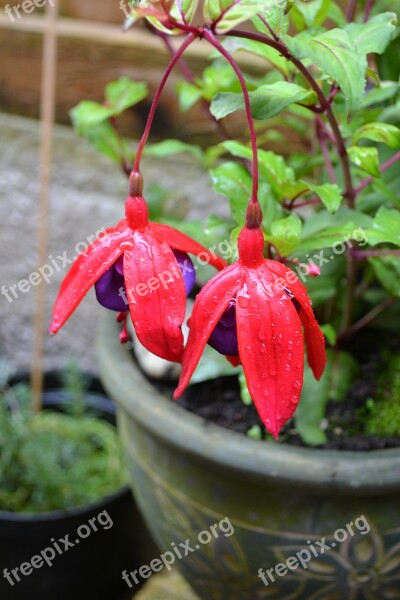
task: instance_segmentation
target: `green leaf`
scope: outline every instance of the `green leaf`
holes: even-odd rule
[[[373,147],[364,147],[353,146],[348,149],[348,154],[350,158],[351,162],[364,171],[371,175],[375,177],[380,177],[381,175],[379,164],[379,157],[378,153],[377,148]]]
[[[270,151],[258,150],[260,173],[263,175],[279,198],[292,198],[308,190],[307,185],[302,182],[297,182],[295,178],[295,174],[292,168],[287,165],[283,157]],[[221,144],[228,152],[235,156],[252,160],[252,152],[250,148],[236,141],[228,141]]]
[[[174,4],[170,12],[171,16],[179,22],[183,22],[185,24],[190,24],[196,12],[198,4],[198,0],[175,0]]]
[[[235,0],[205,0],[204,7],[204,17],[207,22],[216,26],[214,28],[217,34],[222,34],[226,33],[244,21],[250,19],[260,11],[261,4],[260,0]]]
[[[281,255],[284,256],[291,254],[296,247],[300,238],[302,229],[302,221],[294,212],[286,218],[274,221],[271,225],[271,235],[264,236],[265,240],[273,244]]]
[[[243,50],[262,57],[266,60],[286,77],[288,77],[290,73],[290,64],[287,59],[283,58],[279,51],[261,42],[250,40],[243,38],[229,38],[223,42],[225,49],[232,53],[239,50]]]
[[[102,104],[92,101],[82,101],[69,112],[75,129],[79,135],[85,135],[89,129],[107,120],[111,116],[113,115],[113,109]]]
[[[386,12],[372,17],[364,24],[352,23],[348,24],[345,29],[356,46],[360,54],[364,54],[375,53],[382,54],[392,40],[398,35],[397,24],[397,15],[393,12]]]
[[[319,445],[327,442],[327,436],[321,428],[321,422],[325,415],[327,404],[329,399],[340,401],[344,399],[350,386],[353,382],[358,372],[358,364],[349,353],[327,350],[327,364],[320,381],[316,381],[309,366],[305,367],[303,388],[299,405],[294,415],[296,427],[299,431],[302,440],[309,445]]]
[[[260,4],[259,14],[252,19],[252,23],[257,30],[264,34],[270,35],[270,32],[265,23],[267,22],[270,28],[279,36],[287,32],[289,25],[289,19],[288,14],[295,4],[295,0],[263,0]]]
[[[253,402],[248,389],[244,373],[243,374],[243,371],[239,374],[240,392],[242,403],[249,407]]]
[[[400,211],[395,209],[387,209],[386,207],[382,206],[378,211],[373,221],[372,228],[365,229],[365,233],[368,239],[368,243],[373,246],[382,243],[391,243],[397,246],[400,246]]]
[[[398,92],[400,87],[398,82],[392,81],[381,81],[380,86],[367,91],[364,96],[362,102],[362,107],[364,108],[380,104],[394,97]]]
[[[334,184],[327,183],[322,185],[317,185],[307,182],[307,186],[308,186],[310,190],[317,194],[330,213],[335,213],[339,208],[343,199],[341,190],[338,185]]]
[[[331,4],[331,0],[311,0],[306,3],[304,2],[296,2],[291,12],[291,16],[297,28],[300,29],[315,27],[319,26],[324,22],[328,15]]]
[[[296,253],[302,253],[314,250],[331,247],[337,250],[328,257],[331,261],[337,256],[344,254],[345,248],[345,240],[354,239],[355,232],[359,232],[359,227],[358,229],[352,221],[339,226],[328,227],[311,235],[302,237],[296,249]]]
[[[195,85],[185,81],[181,81],[177,84],[177,88],[179,96],[179,101],[181,110],[185,112],[191,108],[202,96],[202,91]]]
[[[182,142],[183,141],[172,139],[168,139],[157,143],[151,144],[147,144],[144,150],[144,155],[153,156],[158,158],[162,158],[177,154],[191,154],[197,158],[199,162],[203,162],[204,155],[202,149],[198,146]]]
[[[321,332],[322,331],[324,336],[330,345],[333,346],[336,344],[337,336],[337,334],[334,328],[329,324],[325,324],[321,326],[320,325]]]
[[[225,196],[229,200],[231,213],[233,217],[239,224],[243,223],[247,205],[251,196],[251,190],[252,184],[251,177],[248,171],[243,165],[232,162],[226,162],[214,169],[210,170],[210,174],[215,191]]]
[[[389,147],[396,148],[400,146],[400,129],[393,125],[380,122],[372,122],[363,126],[354,134],[353,141],[356,145],[360,139],[367,139],[378,142],[383,143]]]
[[[272,84],[260,86],[257,90],[249,93],[253,118],[259,119],[268,119],[278,114],[294,103],[303,103],[308,105],[316,103],[316,94],[312,91],[292,83],[283,81],[280,81]],[[210,109],[212,113],[218,120],[237,110],[241,110],[245,108],[243,94],[227,93],[219,93],[212,101]]]
[[[390,295],[400,298],[400,258],[393,255],[386,255],[388,256],[376,257],[370,257],[368,260],[372,266],[377,277],[383,286]]]
[[[328,364],[319,382],[315,379],[310,368],[306,363],[304,371],[303,387],[299,404],[294,415],[295,425],[304,443],[313,446],[324,444],[327,440],[327,436],[321,428],[321,422],[324,416],[329,397],[330,385],[330,368]]]
[[[316,63],[322,71],[337,81],[345,97],[348,111],[352,115],[360,108],[365,86],[365,75],[367,64],[365,55],[358,54],[357,49],[346,31],[338,29],[331,30],[311,37],[302,33],[294,37],[284,36],[284,40],[291,53],[298,59],[309,59]]]
[[[191,384],[193,384],[225,376],[230,376],[241,372],[241,366],[236,367],[232,367],[225,357],[214,350],[209,346],[207,344],[202,354],[202,357],[191,379]]]
[[[142,82],[136,82],[124,77],[109,83],[105,89],[105,96],[107,104],[113,109],[113,116],[116,116],[120,114],[128,108],[135,105],[147,96],[148,91],[146,83]]]

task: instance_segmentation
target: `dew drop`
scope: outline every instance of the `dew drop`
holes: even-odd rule
[[[291,370],[291,366],[288,362],[285,366],[285,370],[288,372],[292,371]]]

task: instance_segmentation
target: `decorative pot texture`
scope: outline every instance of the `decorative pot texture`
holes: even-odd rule
[[[103,498],[97,502],[71,509],[32,514],[0,511],[0,600],[126,600],[132,596],[121,576],[123,569],[138,568],[155,554],[156,548],[145,527],[128,486],[124,486],[114,494]],[[115,406],[105,395],[98,380],[93,380],[85,399],[86,404],[106,421],[115,424]],[[45,376],[44,406],[60,412],[70,400],[64,390],[60,390],[60,373],[52,372]],[[36,566],[41,556],[47,556],[41,567],[30,569],[21,566],[36,557]],[[15,568],[20,581],[12,575],[12,586],[3,575],[3,568],[11,572]],[[89,529],[90,520],[96,524],[97,532]],[[26,380],[26,376],[20,376],[15,381]],[[23,575],[20,571],[21,567],[26,571]],[[57,551],[56,542],[62,553]]]
[[[174,562],[200,597],[205,600],[305,599],[310,600],[379,600],[400,598],[400,453],[398,449],[360,453],[316,450],[256,441],[207,423],[164,397],[147,381],[136,367],[129,352],[119,344],[113,317],[108,315],[101,325],[99,349],[102,382],[118,403],[117,419],[127,457],[136,499],[148,525],[163,552],[172,550],[171,543],[189,542],[194,551]],[[207,544],[207,535],[198,535],[227,518],[234,529],[234,534],[213,536]],[[264,572],[265,584],[259,576],[260,567]]]

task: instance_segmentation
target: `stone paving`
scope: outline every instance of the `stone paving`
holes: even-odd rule
[[[0,351],[20,369],[28,369],[31,362],[33,339],[33,320],[36,288],[31,285],[22,284],[23,292],[14,286],[38,269],[37,260],[39,131],[38,122],[0,113],[0,136],[1,150],[0,173],[0,286],[5,286],[10,303],[4,292],[0,297]],[[104,226],[114,225],[123,215],[123,203],[126,193],[126,181],[116,165],[96,153],[68,127],[55,126],[49,230],[48,265],[56,265],[46,288],[46,321],[50,319],[51,307],[65,272],[63,257],[74,258],[76,244],[84,241]],[[192,205],[190,216],[196,218],[202,213],[223,211],[224,202],[211,191],[208,176],[200,171],[192,159],[185,156],[178,158],[144,160],[142,168],[146,183],[157,183],[177,192],[177,196],[185,203],[190,198]],[[68,357],[74,357],[82,368],[96,372],[95,340],[97,323],[102,311],[95,299],[92,291],[87,296],[64,329],[55,338],[45,334],[45,354],[44,365],[46,369],[62,367]],[[18,297],[14,298],[11,286]]]

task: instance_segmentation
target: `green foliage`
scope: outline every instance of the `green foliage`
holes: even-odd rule
[[[42,512],[75,507],[96,501],[102,497],[116,492],[128,480],[123,465],[122,449],[115,428],[104,421],[84,413],[85,381],[75,366],[70,364],[64,374],[65,392],[70,400],[68,413],[57,413],[47,409],[33,415],[30,390],[26,384],[19,384],[13,387],[3,386],[0,397],[0,510],[19,512]]]
[[[365,433],[379,437],[394,436],[400,436],[400,354],[396,354],[390,359],[386,368],[380,376],[376,393],[375,401],[369,403],[370,411],[366,419],[365,426]]]

